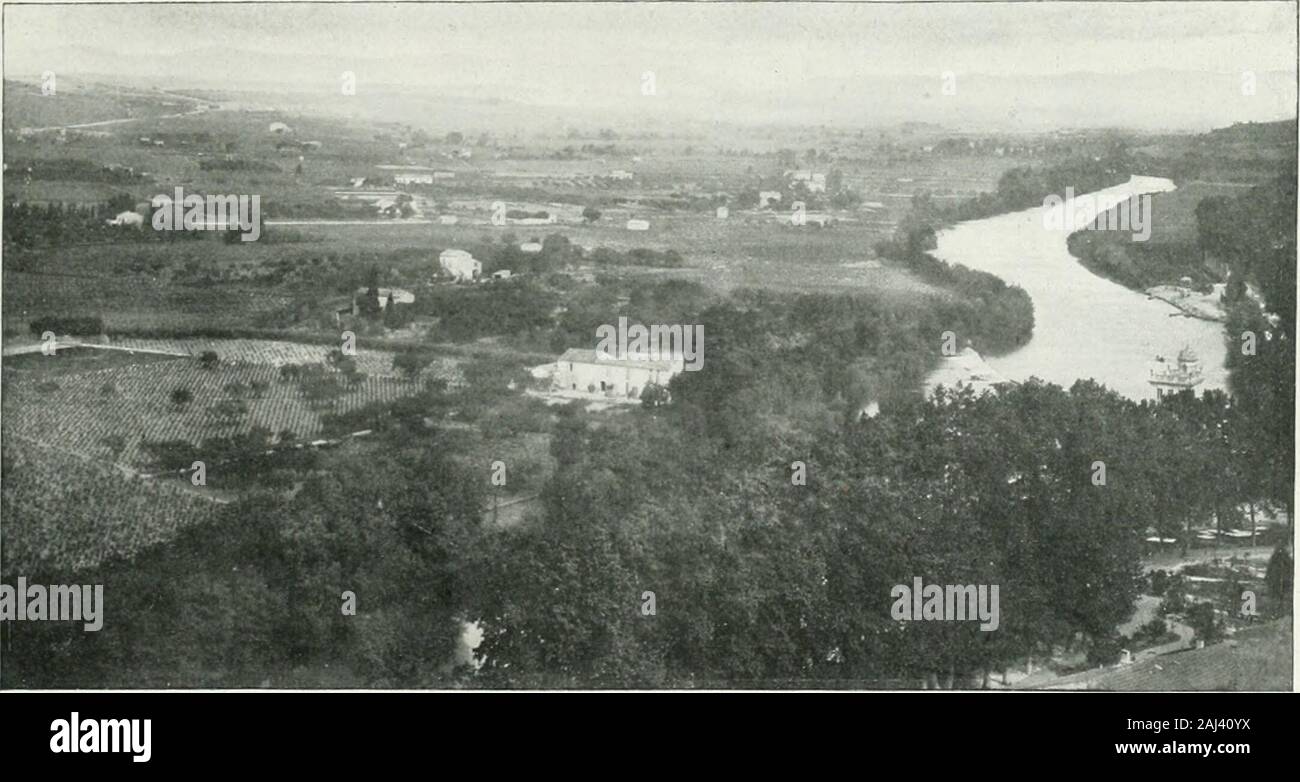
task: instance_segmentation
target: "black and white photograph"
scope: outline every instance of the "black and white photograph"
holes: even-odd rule
[[[978,691],[981,705],[1012,691],[1293,692],[1297,108],[1297,2],[1284,2],[392,2],[4,3],[0,448],[0,689],[8,691],[757,691],[880,692]],[[48,726],[51,752],[107,752],[112,728],[84,709]],[[131,726],[112,746],[148,763],[150,735]]]

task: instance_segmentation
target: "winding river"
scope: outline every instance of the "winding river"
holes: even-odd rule
[[[959,224],[938,233],[935,256],[947,262],[985,271],[1026,290],[1034,304],[1035,323],[1032,341],[1008,355],[986,359],[990,367],[1009,380],[1022,381],[1033,376],[1068,388],[1077,379],[1091,378],[1132,399],[1155,398],[1154,388],[1146,382],[1155,355],[1174,356],[1184,345],[1192,348],[1201,359],[1205,379],[1196,390],[1226,387],[1224,325],[1183,316],[1176,308],[1091,273],[1066,250],[1068,232],[1047,220],[1047,206]],[[1174,190],[1171,180],[1151,177],[1133,177],[1126,183],[1078,198],[1091,198],[1098,209],[1107,209],[1136,195]],[[1083,215],[1065,221],[1069,230],[1082,228],[1091,220]]]

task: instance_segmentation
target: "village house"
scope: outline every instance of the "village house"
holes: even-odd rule
[[[144,221],[143,215],[132,211],[125,211],[116,215],[114,219],[106,221],[109,226],[132,226],[138,228],[142,228]]]
[[[815,173],[809,170],[796,170],[788,173],[792,183],[797,182],[802,182],[807,188],[809,192],[826,192],[826,175],[823,173]]]
[[[400,185],[423,184],[432,184],[434,179],[433,174],[429,173],[402,173],[394,175],[394,183]]]
[[[782,193],[778,191],[761,191],[759,194],[758,208],[767,208],[772,202],[780,202],[782,199]]]
[[[446,249],[439,255],[439,266],[442,272],[457,281],[473,281],[482,275],[482,264],[467,251],[456,249]]]
[[[416,301],[414,294],[409,291],[398,288],[381,288],[377,289],[380,310],[385,312],[390,304],[412,304]],[[351,314],[356,315],[360,314],[359,300],[368,294],[370,289],[364,286],[357,289],[354,294]]]
[[[558,358],[552,377],[552,387],[557,390],[578,391],[637,399],[648,384],[667,386],[672,377],[684,370],[684,361],[679,358],[668,360],[652,360],[645,356],[633,355],[618,357],[594,349],[569,349]]]
[[[629,219],[626,224],[627,230],[640,231],[648,231],[650,226],[648,220],[638,219]]]
[[[540,242],[534,241],[521,243],[520,248],[521,252],[529,254],[537,254],[541,252],[544,246]]]

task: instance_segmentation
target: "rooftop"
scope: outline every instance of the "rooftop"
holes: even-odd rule
[[[592,349],[579,349],[575,348],[566,350],[559,358],[560,362],[607,365],[618,365],[646,369],[670,370],[680,368],[682,360],[653,359],[637,355],[618,357]]]

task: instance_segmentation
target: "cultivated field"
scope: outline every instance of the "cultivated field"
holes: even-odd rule
[[[4,434],[4,477],[0,515],[3,519],[4,565],[7,572],[33,575],[52,572],[65,573],[93,566],[113,557],[129,558],[149,546],[172,539],[181,528],[211,519],[220,505],[212,499],[186,489],[179,482],[158,482],[131,476],[112,465],[59,450],[49,445],[49,436],[36,439],[17,436],[7,425]]]
[[[224,362],[209,370],[190,359],[158,360],[155,356],[144,362],[47,378],[27,372],[5,384],[3,435],[32,438],[91,457],[142,465],[142,442],[181,439],[196,444],[210,438],[231,437],[261,426],[278,437],[286,432],[306,441],[322,433],[322,416],[350,411],[369,405],[394,401],[417,392],[425,379],[441,377],[455,383],[458,377],[453,361],[440,361],[425,370],[418,382],[392,375],[390,354],[359,349],[357,359],[363,377],[353,384],[344,383],[341,374],[330,371],[327,377],[340,383],[337,390],[283,378],[279,368],[286,364],[323,364],[328,347],[253,340],[133,340],[131,346],[152,349],[215,350]],[[181,388],[193,397],[183,404],[174,403],[171,394]]]

